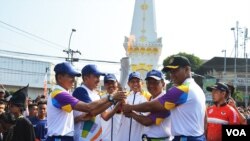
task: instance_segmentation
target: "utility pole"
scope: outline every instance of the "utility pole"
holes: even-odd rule
[[[48,80],[47,76],[49,71],[49,67],[46,67],[45,71],[44,84],[44,94],[43,94],[46,98],[47,96],[47,80],[48,82],[47,78]]]
[[[249,39],[248,34],[248,28],[245,28],[244,33],[244,55],[246,62],[246,67],[245,82],[245,97],[244,95],[245,99],[244,97],[245,107],[249,106],[248,105],[249,96],[248,93],[248,57],[246,51],[246,41]]]
[[[223,77],[223,81],[225,81],[226,69],[226,49],[222,50],[223,53],[224,51],[224,66]]]
[[[245,81],[245,86],[246,84],[245,89],[245,107],[249,106],[248,105],[248,101],[249,97],[248,92],[248,60],[247,53],[245,54],[246,60],[246,73],[245,78],[246,76]]]
[[[237,85],[237,70],[236,72],[237,64],[238,50],[238,37],[239,23],[240,22],[236,21],[236,28],[232,27],[231,29],[234,33],[235,47],[235,53],[234,68],[234,86],[236,89]],[[236,34],[235,32],[236,29]]]
[[[79,58],[74,58],[74,53],[77,53],[81,55],[81,52],[77,50],[76,51],[71,49],[70,47],[71,39],[73,32],[76,32],[76,29],[72,29],[70,36],[69,41],[68,49],[67,50],[63,50],[64,53],[65,51],[68,55],[68,58],[67,56],[66,61],[71,62],[69,63],[73,64],[73,62],[78,62],[79,60]]]

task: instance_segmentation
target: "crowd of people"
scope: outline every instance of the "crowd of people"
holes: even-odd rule
[[[183,140],[190,141],[220,141],[222,138],[222,125],[239,124],[246,125],[249,117],[249,108],[242,113],[241,107],[237,107],[234,99],[230,96],[234,91],[234,87],[223,82],[218,82],[206,89],[211,92],[214,105],[207,106],[204,92],[191,76],[191,65],[189,60],[182,56],[173,56],[162,70],[151,70],[146,74],[145,83],[147,90],[143,90],[143,81],[139,72],[130,72],[127,82],[129,89],[125,91],[121,88],[117,79],[114,74],[106,74],[100,71],[96,65],[89,64],[83,67],[81,73],[76,71],[70,63],[64,62],[58,64],[54,67],[56,83],[52,91],[47,97],[41,95],[34,100],[28,99],[28,85],[10,95],[2,85],[0,91],[0,141],[142,141],[179,141]],[[162,72],[169,73],[173,86],[165,91],[165,77]],[[101,75],[103,76],[105,92],[100,93],[96,90],[99,84]],[[75,77],[82,77],[82,84],[71,92],[71,90],[75,82]]]

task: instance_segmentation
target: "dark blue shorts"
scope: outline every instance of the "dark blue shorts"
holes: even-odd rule
[[[73,136],[51,136],[47,138],[46,141],[74,141]]]
[[[202,136],[174,136],[174,139],[171,141],[206,141],[206,139],[205,135],[200,135]]]

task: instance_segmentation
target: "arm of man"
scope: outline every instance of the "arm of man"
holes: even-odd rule
[[[207,108],[205,112],[204,123],[204,133],[207,138],[207,122],[208,124],[207,119]]]
[[[105,98],[101,98],[103,99],[98,100],[88,103],[87,103],[80,101],[73,107],[73,109],[79,111],[86,112],[93,116],[99,114],[98,112],[100,112],[100,113],[104,111],[107,108],[113,104],[107,100],[109,99]]]
[[[140,104],[132,105],[127,104],[123,105],[123,112],[128,113],[134,110],[134,111],[143,112],[158,111],[165,111],[165,109],[163,105],[157,100],[152,101],[146,102]]]
[[[113,102],[108,100],[108,98],[102,98],[102,99],[94,101],[89,103],[85,103],[80,101],[74,106],[74,109],[80,111],[84,112],[88,112],[90,115],[94,116],[103,112],[110,106],[114,103]],[[113,94],[112,95],[113,99],[117,101],[120,101],[126,98],[126,97],[125,93],[119,93],[121,92]]]
[[[231,109],[230,110],[227,116],[228,116],[228,119],[229,125],[240,124],[240,118],[238,114],[234,108],[230,106]]]
[[[129,112],[131,113],[125,113],[126,118],[127,117],[131,117],[135,120],[141,124],[145,126],[149,126],[154,124],[154,122],[155,121],[151,120],[152,119],[148,117],[143,115],[140,115],[134,112]]]
[[[151,112],[168,111],[174,108],[179,105],[184,103],[187,101],[188,93],[188,86],[184,85],[179,85],[181,86],[175,86],[168,90],[167,93],[162,96],[156,100],[135,105],[125,105],[123,106],[123,110],[126,112],[134,111],[143,112]]]
[[[83,113],[85,114],[82,114],[78,116],[77,115],[74,119],[75,124],[76,123],[89,120],[93,118],[93,116],[89,114]]]
[[[240,124],[245,125],[247,124],[247,121],[243,114],[240,113],[236,105],[236,103],[233,98],[229,98],[228,103],[229,105],[233,107],[239,116]]]
[[[61,109],[66,112],[70,113],[73,109],[78,111],[90,113],[88,114],[92,115],[96,115],[96,109],[100,108],[102,109],[104,105],[105,104],[110,106],[113,103],[107,100],[109,99],[105,98],[101,99],[93,102],[87,103],[81,101],[69,94],[68,92],[59,90],[54,90],[51,94],[51,98],[53,106],[54,106],[57,108]],[[109,106],[105,106],[106,108]],[[120,98],[119,96],[118,99]],[[103,112],[102,110],[101,112]]]
[[[102,118],[106,121],[108,121],[119,109],[121,105],[121,101],[120,101],[117,103],[116,104],[112,110],[103,112],[101,115]]]

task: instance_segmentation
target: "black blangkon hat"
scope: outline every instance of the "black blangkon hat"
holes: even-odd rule
[[[11,97],[9,102],[19,107],[26,107],[26,99],[28,95],[28,91],[29,83],[27,86],[22,88],[18,90],[14,93],[12,95],[12,97]]]

